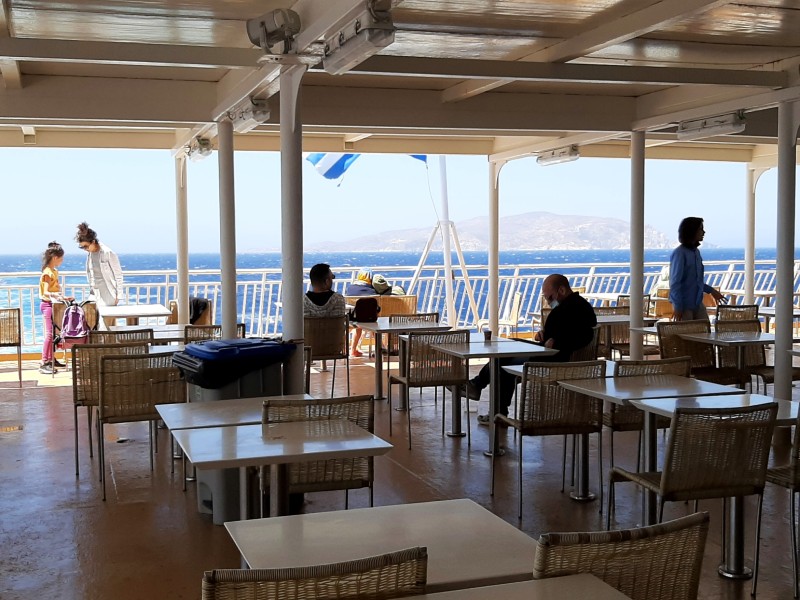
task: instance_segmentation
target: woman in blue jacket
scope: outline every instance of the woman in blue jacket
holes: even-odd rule
[[[673,307],[673,320],[680,321],[685,320],[704,319],[708,320],[708,315],[703,304],[703,293],[710,293],[718,304],[725,300],[722,294],[704,282],[704,268],[701,255],[698,249],[704,237],[703,219],[696,217],[687,217],[681,221],[678,231],[680,245],[673,251],[670,261],[670,288],[669,299]]]

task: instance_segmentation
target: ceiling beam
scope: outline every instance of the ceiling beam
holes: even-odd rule
[[[21,71],[17,62],[13,60],[3,60],[0,55],[0,76],[6,89],[20,89],[22,86],[22,80]],[[8,5],[7,0],[0,0],[0,42],[10,39],[11,33],[10,22],[8,12]]]
[[[229,48],[194,46],[189,45],[83,41],[47,39],[12,38],[0,36],[0,59],[37,62],[41,61],[92,64],[110,64],[121,65],[236,69],[245,68],[251,69],[258,66],[258,59],[264,54],[259,50],[248,48]]]
[[[561,148],[574,145],[578,146],[606,141],[623,136],[630,136],[629,132],[612,132],[608,133],[586,132],[545,141],[537,142],[490,154],[489,161],[506,161]]]
[[[632,130],[646,130],[666,127],[681,121],[701,118],[743,110],[761,110],[775,107],[779,102],[800,100],[800,86],[798,86],[721,100],[715,97],[704,104],[670,112],[661,112],[657,114],[648,114],[637,107],[637,117],[632,124]]]
[[[643,35],[663,27],[688,16],[723,5],[729,4],[729,0],[660,0],[644,8],[618,18],[605,21],[599,26],[527,55],[519,60],[527,62],[566,62],[574,59]],[[466,99],[509,83],[501,80],[475,82],[467,81],[442,91],[442,102],[453,102]]]
[[[533,63],[527,62],[462,59],[441,59],[414,57],[382,56],[378,55],[370,58],[350,70],[349,74],[379,76],[422,77],[533,82],[551,81],[593,83],[633,83],[659,85],[722,85],[754,87],[780,88],[787,84],[789,76],[785,72],[721,69],[629,66],[591,64]]]
[[[26,86],[21,89],[0,89],[0,121],[36,126],[44,122],[97,124],[107,122],[118,122],[118,126],[150,126],[158,122],[168,126],[191,127],[198,123],[206,123],[215,99],[215,84],[206,82],[79,77],[26,75]]]

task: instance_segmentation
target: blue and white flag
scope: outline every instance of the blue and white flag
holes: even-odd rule
[[[307,157],[308,161],[315,166],[316,170],[324,177],[328,179],[335,180],[340,179],[351,165],[361,154],[327,153],[310,153]]]

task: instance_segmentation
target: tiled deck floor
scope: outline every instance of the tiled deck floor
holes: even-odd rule
[[[182,492],[179,474],[171,475],[166,431],[159,431],[161,450],[154,474],[148,468],[146,427],[140,424],[108,427],[109,500],[102,503],[95,459],[88,458],[85,411],[79,409],[81,478],[74,477],[71,375],[39,376],[27,362],[23,390],[17,389],[13,363],[0,363],[0,598],[5,600],[50,598],[79,599],[199,598],[202,571],[217,567],[238,568],[240,559],[224,528],[212,524],[210,517],[197,513],[194,487]],[[516,447],[509,433],[509,454],[500,460],[496,497],[489,496],[490,460],[481,453],[487,447],[487,429],[476,425],[472,411],[473,437],[471,449],[465,440],[440,436],[441,397],[436,407],[431,389],[421,397],[412,390],[414,447],[407,451],[405,414],[394,413],[394,451],[376,460],[375,504],[380,505],[468,497],[517,525]],[[525,503],[521,529],[533,536],[545,531],[601,529],[604,523],[597,502],[579,505],[560,492],[561,438],[525,440]],[[759,598],[792,598],[787,493],[768,487],[765,504]],[[706,501],[700,507],[713,513],[700,590],[700,598],[749,598],[749,583],[724,580],[715,573],[720,555],[720,502]],[[618,486],[617,521],[622,528],[637,524],[640,504],[631,486]],[[369,359],[352,361],[352,393],[373,393],[374,370]],[[343,509],[343,493],[308,495],[305,512]],[[616,444],[619,464],[634,464],[636,434],[620,434]],[[376,403],[376,433],[388,439],[386,402]],[[331,372],[313,375],[312,394],[328,395]],[[351,507],[367,506],[369,497],[365,490],[351,493]],[[680,503],[667,506],[666,519],[687,513],[691,507]],[[595,446],[592,442],[592,489],[597,492]],[[752,535],[755,505],[748,504],[748,536]],[[788,462],[789,446],[776,447],[777,459]],[[344,378],[340,369],[336,390],[344,395]],[[113,443],[122,436],[126,443]]]

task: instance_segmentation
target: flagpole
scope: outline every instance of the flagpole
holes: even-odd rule
[[[451,248],[450,241],[450,234],[451,226],[449,214],[449,204],[447,184],[447,178],[446,159],[445,155],[439,155],[440,175],[441,207],[440,225],[439,228],[442,235],[443,247],[443,254],[445,274],[446,307],[447,313],[447,323],[454,327],[458,327],[458,317],[455,310]]]

